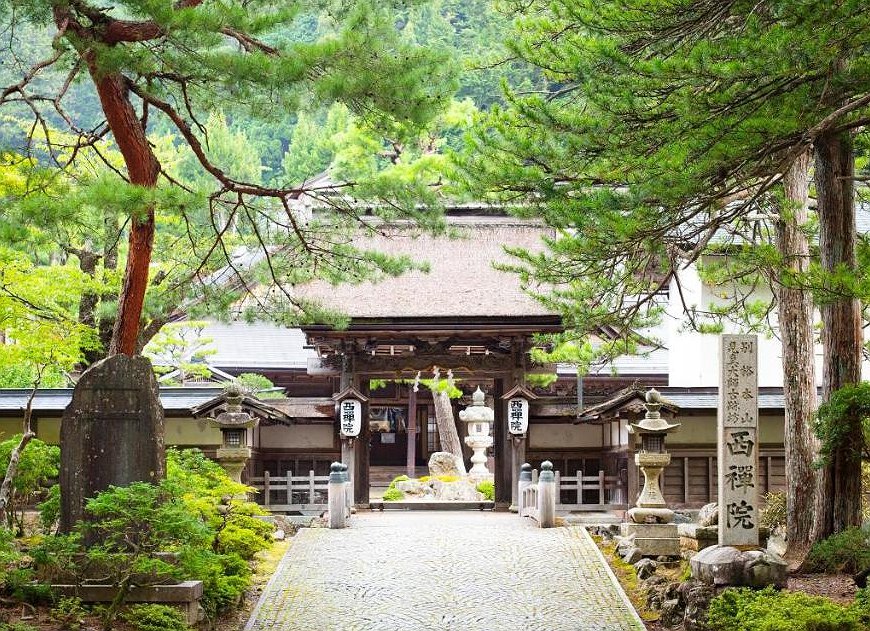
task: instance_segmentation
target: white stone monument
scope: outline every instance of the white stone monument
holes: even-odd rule
[[[785,586],[787,564],[780,557],[759,548],[758,516],[758,436],[757,335],[722,335],[720,341],[720,378],[718,420],[718,545],[706,548],[691,558],[690,565],[694,578],[719,586],[734,586],[745,585],[755,587],[770,585]]]

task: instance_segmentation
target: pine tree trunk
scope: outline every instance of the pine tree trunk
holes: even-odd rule
[[[451,403],[449,396],[446,392],[437,391],[433,390],[432,394],[434,403],[436,423],[438,428],[441,446],[441,450],[453,454],[456,458],[458,466],[462,463],[464,473],[464,457],[461,443],[456,426],[455,420]]]
[[[96,66],[92,55],[86,55],[91,75],[110,129],[124,159],[130,183],[146,187],[156,187],[159,171],[159,164],[148,142],[145,130],[130,100],[124,77],[118,73],[105,73]],[[109,348],[109,355],[120,354],[135,355],[145,293],[147,289],[155,226],[155,211],[153,205],[133,214],[130,222],[129,247],[124,277],[118,303],[118,311]]]
[[[851,137],[848,133],[822,135],[815,142],[815,181],[818,197],[820,266],[827,275],[854,272],[856,265],[856,242],[855,204],[853,191],[854,159]],[[814,539],[820,539],[860,523],[861,465],[855,446],[862,442],[861,419],[854,417],[842,421],[847,425],[843,442],[834,449],[830,464],[822,469],[815,505]],[[846,385],[859,382],[861,378],[862,333],[860,302],[849,296],[830,295],[822,296],[821,306],[823,357],[822,399],[828,400],[832,392]]]
[[[786,533],[788,544],[788,557],[800,565],[812,541],[814,497],[816,490],[816,473],[813,464],[818,448],[813,429],[813,420],[817,404],[815,372],[812,295],[809,291],[795,287],[785,278],[778,291],[778,317],[782,348],[783,383],[785,418],[786,502],[787,506]],[[802,230],[807,221],[809,152],[801,155],[783,176],[783,183],[786,207],[780,210],[777,228],[776,243],[785,267],[784,276],[805,273],[809,267],[809,242]]]

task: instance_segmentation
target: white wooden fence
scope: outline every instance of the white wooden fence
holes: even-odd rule
[[[266,509],[273,512],[304,513],[320,514],[327,509],[327,495],[329,479],[329,475],[315,476],[314,470],[310,470],[307,476],[294,476],[290,470],[283,476],[273,476],[267,471],[260,477],[250,478],[247,483],[258,491],[257,502]]]
[[[625,499],[626,493],[622,480],[617,476],[607,476],[604,471],[598,471],[597,475],[584,475],[582,471],[577,470],[574,476],[565,476],[559,471],[555,471],[557,510],[565,512],[591,510],[599,511],[616,510],[623,510],[628,507]],[[594,491],[598,502],[584,502],[584,491]],[[538,481],[538,469],[533,469],[532,474],[532,484],[536,485]],[[562,498],[567,496],[574,499],[574,503],[570,501],[563,503]],[[524,507],[529,505],[523,500]]]

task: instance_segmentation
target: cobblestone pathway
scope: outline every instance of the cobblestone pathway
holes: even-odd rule
[[[536,529],[513,514],[480,512],[388,512],[355,515],[350,528],[344,530],[304,529],[297,534],[262,597],[244,631],[596,631],[639,631],[644,628],[610,575],[589,536],[578,528]]]

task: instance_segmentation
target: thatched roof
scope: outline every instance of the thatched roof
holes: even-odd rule
[[[355,243],[358,247],[377,250],[396,255],[408,255],[431,265],[428,273],[416,271],[375,283],[333,286],[321,281],[298,289],[301,295],[354,318],[396,318],[493,316],[512,317],[554,315],[523,291],[516,275],[494,269],[493,263],[508,263],[512,258],[502,249],[505,245],[539,251],[543,249],[542,236],[553,232],[539,224],[508,217],[451,217],[450,223],[464,238],[433,237],[408,229],[392,228],[390,236],[365,239]]]

